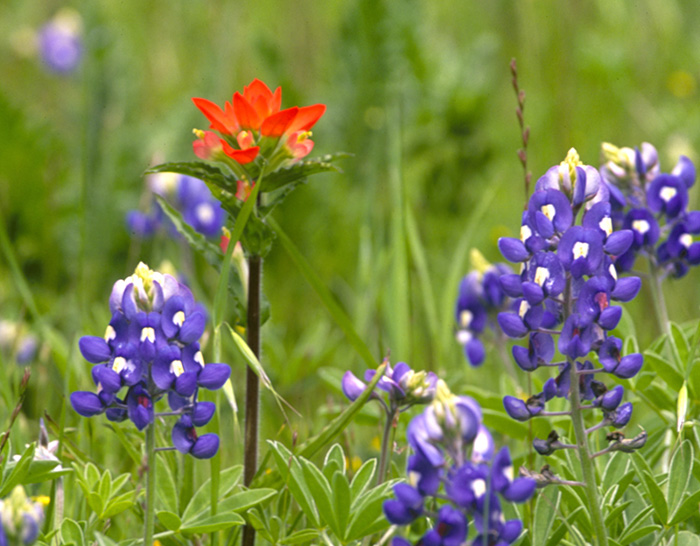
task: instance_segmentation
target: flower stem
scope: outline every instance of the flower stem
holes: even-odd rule
[[[153,542],[155,505],[155,486],[156,470],[155,447],[155,422],[148,425],[145,430],[146,450],[146,501],[145,516],[144,545],[152,546]]]
[[[383,434],[380,457],[379,470],[377,477],[377,485],[380,485],[385,479],[387,470],[391,457],[393,441],[393,432],[395,431],[394,422],[398,417],[399,413],[397,408],[392,407],[386,414],[386,421]]]
[[[244,466],[244,485],[249,486],[255,475],[257,468],[257,462],[259,415],[259,378],[249,366],[246,372],[245,429]],[[254,255],[249,257],[249,277],[247,323],[247,341],[250,348],[256,358],[260,359],[261,340],[260,335],[260,310],[262,275],[262,257]],[[255,542],[255,532],[252,526],[246,525],[243,532],[243,546],[253,546]]]
[[[588,498],[591,518],[597,546],[608,546],[607,532],[602,514],[594,465],[589,452],[586,433],[580,401],[580,379],[576,364],[571,362],[572,377],[570,391],[571,415],[578,453]]]

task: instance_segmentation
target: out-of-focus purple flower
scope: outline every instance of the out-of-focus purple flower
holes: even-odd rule
[[[225,213],[219,202],[215,199],[205,183],[201,180],[188,176],[171,173],[157,173],[148,176],[147,183],[151,191],[169,201],[174,207],[180,211],[185,222],[198,232],[208,237],[218,237],[225,222]],[[164,222],[172,234],[177,233],[167,219],[157,203],[153,202],[150,213],[146,214],[139,211],[129,211],[126,218],[127,226],[131,233],[142,238],[153,236]]]
[[[397,525],[404,525],[410,523],[422,514],[424,500],[422,495],[413,487],[404,483],[400,483],[394,486],[394,493],[397,499],[392,499],[385,501],[383,507],[386,518],[391,523]]]
[[[79,13],[69,8],[64,8],[56,14],[54,18],[43,26],[39,32],[38,38],[40,55],[46,67],[51,71],[62,74],[67,74],[76,70],[79,66],[83,54],[82,31],[82,20]]]

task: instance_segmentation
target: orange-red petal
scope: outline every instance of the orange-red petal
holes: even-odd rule
[[[211,101],[203,98],[192,98],[193,101],[196,106],[207,118],[211,123],[211,129],[218,131],[224,134],[231,134],[230,121],[228,117],[220,107]]]
[[[239,150],[232,148],[226,141],[222,141],[223,150],[225,154],[233,159],[240,164],[243,165],[254,161],[258,154],[260,147],[258,146],[253,147],[243,150]]]
[[[317,104],[300,108],[294,121],[288,129],[287,132],[305,131],[309,130],[320,118],[325,113],[326,107],[324,104]]]
[[[281,111],[266,118],[263,122],[261,128],[261,134],[264,136],[276,138],[280,137],[285,134],[297,116],[299,109],[298,107],[293,107]]]
[[[261,120],[256,111],[247,99],[237,91],[233,97],[233,109],[241,128],[257,130],[260,128]]]

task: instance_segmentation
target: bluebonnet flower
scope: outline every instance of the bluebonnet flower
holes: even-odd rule
[[[84,336],[79,340],[79,347],[85,359],[93,364],[92,377],[98,392],[76,391],[70,397],[73,408],[81,415],[89,417],[103,413],[112,421],[122,421],[129,418],[140,431],[153,423],[157,414],[155,404],[166,395],[173,415],[180,416],[172,431],[173,443],[178,450],[202,458],[212,457],[218,448],[218,436],[207,434],[198,437],[194,427],[204,426],[211,418],[215,409],[213,403],[197,401],[199,388],[214,390],[222,387],[231,373],[227,364],[205,364],[198,341],[204,331],[205,313],[188,288],[169,275],[152,271],[142,262],[131,277],[115,282],[110,299],[110,308],[113,314],[104,337]]]
[[[489,264],[477,250],[473,249],[471,255],[472,266],[476,268],[466,275],[460,283],[455,312],[457,326],[456,339],[463,346],[465,356],[471,365],[476,366],[482,364],[485,357],[485,348],[480,338],[487,326],[491,325],[496,331],[493,316],[507,307],[511,303],[507,289],[501,286],[500,278],[505,275],[512,274],[512,270],[505,264]]]
[[[12,491],[8,497],[0,500],[0,544],[4,545],[13,544],[23,544],[27,546],[33,544],[38,537],[44,514],[43,504],[38,501],[33,501],[28,498],[23,487],[19,484]]]
[[[376,390],[371,393],[370,398],[380,401],[387,410],[392,409],[391,413],[399,409],[403,410],[415,404],[424,404],[430,402],[434,397],[437,378],[434,372],[414,371],[405,362],[398,362],[394,368],[385,360],[387,368],[377,384],[377,388],[386,393],[386,397],[380,397]],[[353,401],[357,399],[368,385],[355,376],[350,370],[344,374],[341,384],[343,392],[349,400]],[[365,371],[364,380],[370,383],[376,374],[376,370],[370,369]]]
[[[642,283],[638,277],[618,278],[619,264],[627,259],[626,254],[644,246],[643,234],[655,234],[655,216],[647,211],[635,212],[632,220],[623,223],[615,210],[627,202],[626,196],[609,187],[609,172],[603,172],[603,179],[593,167],[582,165],[575,151],[571,150],[562,164],[551,168],[537,183],[521,223],[521,239],[500,239],[499,245],[506,259],[521,264],[521,274],[501,276],[501,284],[508,294],[517,297],[511,311],[499,313],[498,322],[505,334],[514,338],[527,337],[527,346],[513,346],[513,357],[520,368],[528,372],[543,367],[558,367],[558,375],[546,381],[542,391],[525,400],[507,395],[503,401],[505,410],[514,420],[525,421],[537,416],[570,415],[569,411],[547,412],[546,404],[554,398],[571,399],[573,392],[577,397],[577,407],[589,401],[585,408],[602,411],[602,422],[588,432],[607,426],[623,427],[631,418],[631,404],[621,404],[624,389],[607,390],[597,374],[610,373],[625,380],[638,374],[643,362],[642,354],[621,355],[621,341],[610,334],[621,320],[622,308],[614,303],[631,301],[639,291]],[[684,193],[689,167],[685,163],[684,174],[669,175],[653,186],[658,199],[654,211],[675,217],[681,214],[687,200]],[[648,147],[640,160],[646,173],[653,174],[656,163],[655,155]],[[561,446],[554,441],[536,440],[535,447],[541,454],[549,454]],[[556,346],[564,359],[557,363],[553,336],[558,336]],[[535,236],[536,245],[526,244]],[[635,193],[630,199],[643,196]]]
[[[180,211],[185,222],[198,232],[208,237],[214,237],[220,234],[223,225],[225,221],[225,213],[219,202],[215,199],[206,185],[202,180],[187,176],[173,173],[157,173],[148,176],[148,185],[151,192],[164,198]],[[136,210],[128,211],[126,218],[127,226],[130,232],[142,238],[152,237],[164,224],[171,234],[177,233],[165,216],[158,204],[153,200],[149,214]]]
[[[689,268],[700,263],[700,243],[696,243],[694,237],[700,233],[700,211],[687,211],[689,200],[688,190],[695,184],[696,172],[694,164],[689,158],[682,155],[670,173],[661,172],[657,151],[650,143],[643,143],[640,148],[621,148],[605,143],[603,147],[603,154],[606,160],[600,171],[611,196],[612,214],[616,224],[633,231],[633,244],[618,260],[618,270],[627,271],[633,268],[637,257],[642,254],[650,258],[650,267],[657,270],[664,276],[682,277],[688,272]]]
[[[69,8],[64,8],[57,13],[52,20],[45,24],[40,30],[38,35],[39,49],[42,60],[47,68],[55,73],[66,74],[73,72],[79,67],[83,54],[82,29],[82,19],[78,12]]]
[[[504,521],[501,502],[526,502],[534,493],[536,482],[529,478],[513,478],[512,462],[507,447],[494,454],[492,437],[482,423],[481,409],[473,398],[453,395],[443,381],[438,379],[435,398],[427,408],[409,423],[407,433],[409,444],[414,452],[408,463],[409,483],[399,483],[394,488],[395,497],[384,502],[384,512],[388,521],[395,525],[407,525],[424,516],[430,516],[434,523],[415,544],[423,546],[430,545],[461,546],[466,544],[470,518],[473,522],[477,535],[468,545],[512,544],[518,537],[522,529],[522,522],[518,520]],[[391,543],[395,546],[412,546],[413,542],[397,536]],[[436,504],[433,498],[441,500],[436,512],[432,507]]]

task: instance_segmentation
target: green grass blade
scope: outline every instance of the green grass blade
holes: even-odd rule
[[[271,217],[268,222],[277,235],[280,242],[304,277],[317,294],[328,311],[337,324],[345,334],[349,342],[366,363],[368,367],[373,368],[377,365],[377,361],[367,346],[357,333],[350,319],[340,306],[330,291],[323,283],[314,270],[291,240],[281,228]]]

